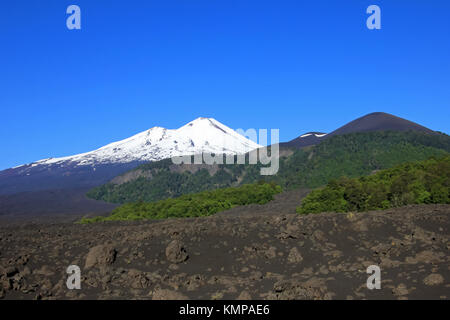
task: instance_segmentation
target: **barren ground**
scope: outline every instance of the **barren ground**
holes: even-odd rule
[[[303,191],[279,195],[275,201],[266,205],[238,208],[211,217],[160,221],[119,222],[79,225],[72,222],[3,224],[0,228],[0,297],[4,299],[275,299],[450,299],[449,229],[450,205],[413,206],[390,210],[353,214],[326,213],[314,215],[301,216],[291,213]],[[74,264],[81,268],[81,290],[68,290],[66,286],[66,267]],[[381,269],[381,290],[368,290],[366,267],[377,264]]]

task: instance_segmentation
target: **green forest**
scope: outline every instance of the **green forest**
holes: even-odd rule
[[[273,182],[288,190],[299,188],[314,188],[325,185],[328,181],[344,176],[352,178],[370,174],[374,171],[390,168],[407,161],[417,161],[424,160],[432,156],[443,156],[450,152],[450,137],[444,134],[430,134],[419,132],[385,132],[377,132],[357,133],[335,136],[325,140],[318,145],[294,151],[290,156],[280,158],[280,168],[278,174],[273,176],[260,176],[261,164],[253,165],[219,165],[216,173],[212,175],[205,169],[193,173],[171,169],[172,163],[171,159],[148,163],[140,166],[134,170],[150,171],[152,178],[140,177],[134,180],[121,184],[109,183],[90,190],[88,196],[95,199],[115,203],[122,203],[143,201],[149,202],[176,197],[186,194],[221,188],[251,184],[262,179],[268,182]]]
[[[177,198],[171,198],[154,202],[137,202],[125,204],[115,209],[109,217],[83,218],[79,223],[89,223],[105,221],[128,220],[151,219],[182,218],[208,216],[240,205],[257,204],[263,204],[273,200],[274,195],[282,191],[281,187],[271,183],[258,182],[254,184],[244,185],[240,187],[232,188],[226,188],[192,194],[188,194]]]
[[[327,212],[356,212],[385,209],[412,204],[430,204],[437,203],[450,204],[450,155],[440,158],[433,157],[425,161],[406,163],[376,173],[372,175],[353,179],[344,177],[330,181],[325,187],[312,191],[302,202],[301,206],[297,208],[297,212],[301,214]]]

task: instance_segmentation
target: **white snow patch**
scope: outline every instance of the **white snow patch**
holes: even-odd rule
[[[316,137],[320,138],[327,135],[326,133],[322,134],[310,133],[306,133],[308,134],[301,135],[300,138],[303,138],[313,135]]]

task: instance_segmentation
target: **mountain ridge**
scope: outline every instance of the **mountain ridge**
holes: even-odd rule
[[[311,132],[302,135],[287,142],[279,144],[282,146],[287,147],[302,148],[317,144],[324,140],[334,136],[358,132],[389,131],[414,131],[425,132],[431,134],[436,134],[436,132],[430,129],[409,120],[384,112],[372,112],[353,120],[329,133]],[[312,133],[314,135],[307,135]],[[318,135],[314,133],[320,133]]]
[[[129,181],[127,193],[136,181],[138,187],[133,192],[135,198],[140,198],[139,192],[140,188],[154,188],[148,197],[156,199],[232,185],[236,183],[251,183],[262,177],[258,174],[262,165],[230,166],[221,169],[216,165],[204,167],[200,165],[175,165],[168,159],[156,161],[139,160],[128,162],[95,162],[91,152],[77,155],[81,161],[69,161],[66,157],[40,160],[41,165],[35,163],[0,171],[0,215],[11,215],[16,209],[28,215],[54,214],[65,203],[69,207],[61,211],[62,214],[91,214],[107,208],[81,196],[95,187],[100,187],[111,181],[120,184]],[[375,118],[384,119],[388,118],[408,124],[405,128],[412,132],[403,134],[399,132],[371,135],[367,132],[355,135],[326,134],[320,131],[305,133],[300,138],[304,141],[310,140],[311,146],[321,146],[323,142],[333,140],[332,144],[318,148],[322,155],[316,153],[312,150],[298,154],[297,150],[308,149],[280,144],[281,170],[274,179],[284,183],[291,189],[296,186],[304,186],[306,179],[311,187],[325,182],[330,173],[349,174],[356,175],[395,164],[408,158],[420,160],[427,156],[450,151],[449,136],[435,132],[418,125],[416,132],[409,130],[412,122],[384,113],[375,113]],[[121,143],[129,143],[133,146],[138,147],[153,145],[169,137],[169,150],[175,151],[175,141],[182,134],[193,137],[194,146],[190,149],[193,154],[205,146],[214,151],[223,150],[223,145],[214,138],[213,144],[206,144],[211,137],[202,130],[196,130],[198,122],[219,136],[225,135],[229,141],[236,141],[235,133],[244,143],[240,146],[251,145],[246,139],[212,118],[198,118],[177,129],[167,129],[160,127],[155,127],[123,140],[112,143],[93,151],[99,153],[121,147]],[[135,171],[125,177],[123,174],[139,168],[150,168],[142,173]],[[190,146],[190,139],[184,139],[184,146]],[[104,198],[100,193],[91,197],[98,199]],[[39,199],[49,199],[44,207]],[[146,138],[149,132],[154,133],[152,138]],[[352,154],[356,146],[360,153]],[[298,172],[306,173],[301,177],[297,177]],[[127,198],[120,196],[118,203]],[[355,165],[354,155],[359,159]],[[370,114],[355,120],[367,118]],[[181,130],[181,134],[171,132]],[[361,152],[369,152],[365,156]]]

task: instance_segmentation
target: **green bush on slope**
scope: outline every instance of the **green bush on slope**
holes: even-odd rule
[[[141,202],[127,203],[115,209],[109,217],[84,218],[79,222],[84,223],[88,223],[104,221],[125,220],[152,219],[178,218],[208,216],[231,208],[238,205],[259,204],[263,204],[272,200],[274,195],[281,192],[281,187],[274,184],[264,183],[256,183],[234,188],[227,188],[186,195],[176,198],[172,198],[149,203]]]
[[[299,214],[326,212],[355,212],[384,209],[412,204],[450,203],[450,155],[442,158],[433,157],[425,161],[401,164],[393,168],[384,170],[369,176],[351,179],[344,177],[330,181],[325,187],[312,191],[302,202],[301,206],[296,209]]]

